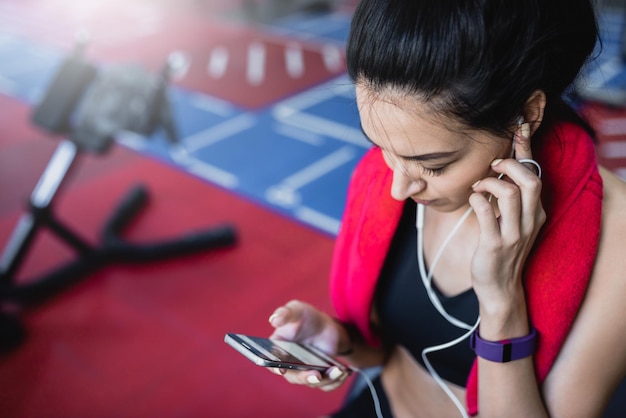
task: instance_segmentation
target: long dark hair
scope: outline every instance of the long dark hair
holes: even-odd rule
[[[511,126],[534,91],[541,90],[546,94],[547,102],[544,119],[564,118],[584,124],[577,114],[563,101],[563,95],[593,52],[598,38],[598,28],[592,0],[361,0],[354,14],[347,47],[348,72],[354,81],[363,83],[375,92],[391,86],[423,100],[445,116],[453,117],[468,126],[503,136],[509,134]]]

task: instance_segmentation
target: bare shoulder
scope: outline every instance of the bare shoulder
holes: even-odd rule
[[[600,268],[618,272],[623,276],[626,269],[626,257],[624,257],[624,250],[626,247],[626,182],[613,173],[603,168],[600,171],[603,181],[604,196],[603,200],[601,238],[598,256],[596,263],[596,271]],[[604,267],[602,263],[607,263],[608,265]]]
[[[600,240],[595,264],[590,286],[590,292],[597,293],[601,299],[620,297],[622,302],[618,305],[624,305],[623,301],[626,300],[626,258],[625,254],[626,244],[626,182],[613,173],[601,167],[600,172],[602,176],[604,193],[602,211],[602,220]]]
[[[626,214],[626,207],[624,207],[624,203],[626,203],[626,181],[623,180],[614,173],[602,167],[600,167],[600,173],[603,181],[604,191],[604,212],[610,215]],[[626,224],[626,219],[621,217],[622,224]]]
[[[601,232],[599,245],[586,303],[599,303],[603,302],[609,306],[613,314],[619,312],[622,316],[621,320],[624,324],[624,331],[626,331],[626,309],[620,307],[625,306],[626,292],[626,182],[608,170],[601,168],[604,194],[603,200]],[[594,296],[598,301],[588,300]]]
[[[626,344],[623,337],[626,333],[626,227],[626,183],[617,176],[606,169],[601,169],[604,192],[601,233],[597,256],[588,289],[576,320],[561,352],[546,382],[544,393],[546,401],[553,413],[560,416],[579,417],[598,416],[615,388],[626,376]]]

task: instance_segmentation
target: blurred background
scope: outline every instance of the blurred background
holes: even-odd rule
[[[325,393],[290,385],[240,356],[222,341],[227,331],[265,336],[271,332],[267,319],[276,307],[295,297],[331,311],[326,288],[333,242],[339,226],[349,175],[369,145],[360,132],[353,87],[346,75],[344,49],[351,15],[358,0],[0,0],[0,365],[0,417],[315,417],[338,408],[348,389]],[[603,48],[573,89],[572,101],[599,131],[598,159],[626,180],[626,85],[623,1],[599,1]]]

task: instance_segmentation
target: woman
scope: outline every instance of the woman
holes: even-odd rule
[[[591,130],[562,98],[595,48],[597,27],[591,1],[490,0],[465,2],[450,0],[362,0],[354,14],[348,46],[348,71],[355,82],[362,129],[374,145],[355,170],[334,255],[331,274],[331,295],[337,319],[301,301],[292,301],[272,313],[273,337],[310,343],[332,354],[342,355],[355,367],[383,366],[375,384],[385,417],[446,417],[472,415],[484,417],[591,417],[601,415],[615,387],[626,376],[626,312],[623,301],[626,296],[626,261],[622,254],[626,241],[626,184],[596,164]],[[314,371],[280,371],[288,381],[329,390],[339,386],[345,378],[334,370],[324,376]],[[373,399],[366,390],[334,417],[376,417]]]

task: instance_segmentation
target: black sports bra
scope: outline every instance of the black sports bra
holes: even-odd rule
[[[422,350],[429,347],[446,343],[459,337],[468,331],[450,324],[433,306],[427,294],[420,276],[417,260],[416,203],[409,199],[405,205],[402,217],[394,237],[380,276],[375,301],[378,312],[382,337],[386,343],[399,344],[408,349],[414,358],[423,366]],[[469,348],[469,338],[449,348],[427,354],[427,358],[437,373],[446,380],[464,387],[476,354]],[[435,289],[443,306],[448,313],[468,324],[474,324],[478,315],[478,302],[473,289],[448,298]]]

